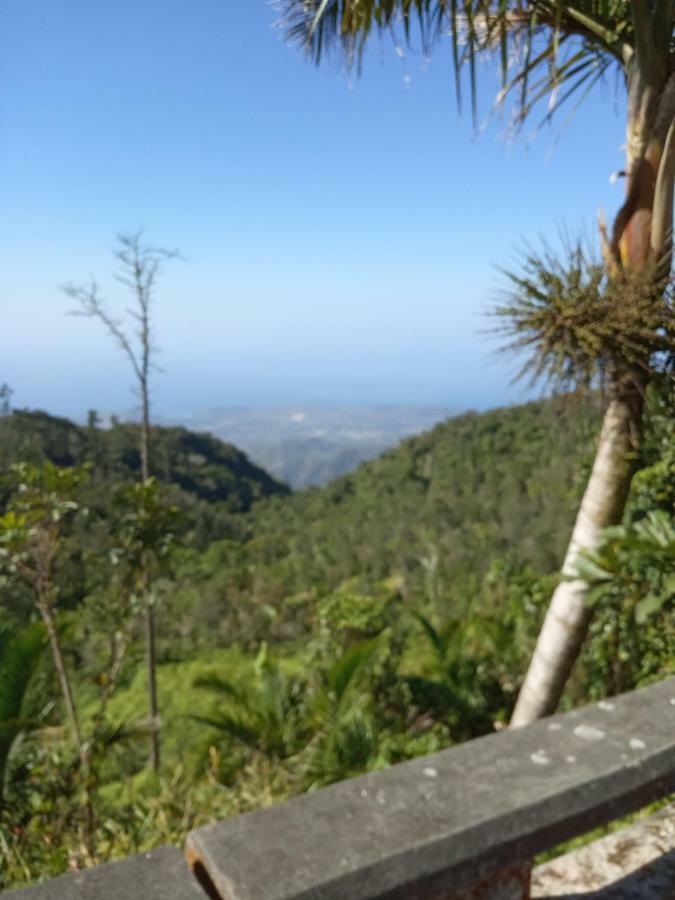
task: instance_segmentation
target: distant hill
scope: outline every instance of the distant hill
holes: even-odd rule
[[[332,479],[353,470],[363,461],[375,458],[409,436],[423,432],[450,415],[450,408],[415,405],[375,405],[371,406],[236,407],[207,409],[190,416],[167,418],[166,422],[210,432],[242,448],[253,460],[275,476],[295,489],[326,484]]]
[[[417,590],[434,593],[468,591],[497,559],[545,573],[558,570],[593,456],[602,413],[598,399],[565,396],[482,413],[467,413],[448,420],[323,487],[300,492],[280,501],[273,498],[257,506],[247,518],[252,555],[261,555],[256,578],[267,566],[270,596],[314,588],[329,589],[354,575],[369,583],[401,572]]]
[[[150,472],[160,480],[175,486],[181,493],[195,500],[216,504],[232,513],[247,511],[255,501],[273,495],[286,495],[290,489],[250,461],[246,455],[235,447],[207,434],[198,434],[181,427],[153,427],[150,460]],[[19,460],[38,463],[46,459],[61,467],[91,462],[98,477],[110,482],[136,479],[140,471],[139,437],[137,424],[115,423],[111,427],[79,426],[67,419],[56,417],[41,411],[23,410],[0,418],[0,469],[6,469],[11,463]]]

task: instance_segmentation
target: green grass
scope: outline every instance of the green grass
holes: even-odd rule
[[[218,731],[193,720],[192,716],[206,716],[216,708],[217,700],[210,691],[194,687],[195,681],[201,676],[213,674],[236,685],[244,685],[255,677],[255,656],[236,647],[206,650],[187,660],[162,664],[157,667],[158,698],[160,711],[162,767],[170,770],[179,764],[188,774],[202,772],[208,758],[210,746],[219,742],[221,736]],[[141,723],[147,718],[148,703],[146,668],[139,663],[127,685],[118,687],[109,703],[107,718],[115,725]],[[123,775],[134,775],[146,765],[145,738],[141,735],[133,740],[134,752],[129,754],[125,748],[126,761],[122,771]],[[275,648],[274,653],[289,676],[302,667],[302,656],[296,643]],[[90,722],[98,710],[98,701],[90,689],[83,707],[83,719]],[[120,774],[115,760],[106,770],[107,780],[114,780]]]
[[[253,658],[236,648],[210,650],[193,659],[160,665],[157,669],[158,696],[160,713],[162,762],[169,769],[179,763],[188,771],[196,772],[201,767],[216,736],[215,731],[191,719],[192,715],[206,715],[213,709],[214,699],[210,692],[193,687],[195,679],[208,673],[216,673],[221,677],[236,683],[244,682],[253,677]],[[142,722],[147,716],[148,705],[146,671],[144,665],[138,665],[128,685],[117,690],[109,702],[108,719],[115,724]],[[126,769],[126,774],[132,774],[131,768],[144,766],[144,742],[142,736],[134,741],[137,750],[132,766]],[[98,705],[95,700],[89,702],[84,709],[84,719],[91,721],[97,710]]]

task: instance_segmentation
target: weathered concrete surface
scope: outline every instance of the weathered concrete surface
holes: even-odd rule
[[[566,900],[675,900],[675,804],[667,807],[650,817],[536,868],[532,876],[532,898],[560,898]]]
[[[174,847],[165,847],[157,850],[91,869],[68,874],[35,886],[0,894],[3,900],[207,900],[207,896],[189,869],[181,852]]]
[[[225,900],[441,900],[458,895],[506,867],[530,860],[537,853],[675,791],[675,678],[660,684],[561,716],[548,718],[525,728],[492,735],[437,754],[344,782],[270,809],[253,812],[192,833],[188,839],[187,857],[202,864]]]

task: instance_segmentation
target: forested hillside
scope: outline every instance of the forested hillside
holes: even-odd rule
[[[594,450],[602,408],[600,397],[571,395],[449,420],[323,488],[289,494],[233,448],[183,429],[154,429],[153,471],[168,484],[138,485],[134,427],[81,428],[41,413],[17,413],[0,421],[5,513],[0,518],[0,855],[5,883],[17,884],[171,841],[176,842],[193,826],[491,731],[507,722],[551,592]],[[675,649],[673,594],[675,463],[672,398],[654,392],[625,525],[609,534],[604,555],[592,561],[596,611],[592,633],[563,701],[564,706],[624,690],[672,671]],[[158,775],[147,769],[148,708],[141,600],[149,596],[155,612],[162,763]],[[63,698],[42,619],[45,608],[56,624],[66,673],[71,681],[77,730]],[[93,470],[61,468],[86,462]]]
[[[289,632],[287,608],[317,598],[351,580],[357,591],[368,592],[384,580],[394,578],[409,601],[423,605],[431,603],[441,617],[455,616],[480,594],[486,573],[500,570],[532,582],[558,569],[593,452],[601,410],[598,398],[584,399],[569,396],[481,414],[471,413],[453,418],[325,486],[258,504],[242,522],[246,539],[243,546],[230,542],[216,543],[186,571],[190,586],[199,578],[198,599],[191,588],[186,594],[195,602],[193,639],[246,638],[246,627],[242,631],[234,626],[261,608],[274,609],[282,637]]]
[[[355,574],[377,579],[398,568],[409,573],[425,569],[421,558],[437,559],[436,570],[441,579],[462,569],[480,575],[497,555],[509,554],[514,560],[545,571],[557,568],[594,446],[600,413],[599,401],[564,397],[480,414],[472,412],[452,419],[413,439],[322,489],[299,493],[289,503],[269,503],[258,508],[250,524],[252,534],[285,534],[289,547],[302,554],[308,584],[326,583]],[[331,546],[332,573],[320,548]]]
[[[151,436],[150,472],[161,482],[171,487],[172,500],[190,512],[190,525],[200,545],[228,532],[230,525],[229,514],[247,511],[259,499],[278,494],[283,496],[289,493],[288,487],[251,462],[239,449],[208,434],[198,434],[181,427],[154,427]],[[90,414],[88,426],[82,427],[68,420],[42,412],[16,410],[11,415],[0,417],[0,471],[6,471],[11,463],[20,461],[38,464],[48,461],[62,468],[90,464],[99,499],[105,499],[105,493],[116,484],[138,479],[140,472],[138,425],[114,421],[109,428],[101,428],[95,413]]]

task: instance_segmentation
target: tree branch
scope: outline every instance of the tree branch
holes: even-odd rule
[[[129,359],[137,378],[140,374],[139,363],[129,340],[118,321],[114,320],[106,311],[100,298],[98,285],[93,277],[88,287],[69,284],[62,288],[65,294],[79,304],[82,309],[69,311],[70,315],[99,319],[119,344]]]

